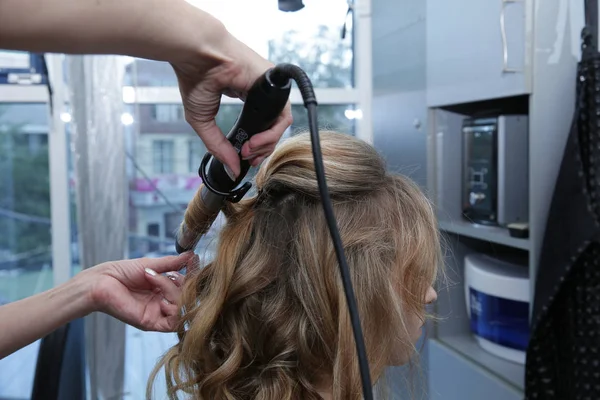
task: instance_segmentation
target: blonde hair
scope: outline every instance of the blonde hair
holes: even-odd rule
[[[149,381],[148,394],[159,369],[165,367],[169,397],[175,399],[179,390],[191,394],[198,399],[320,399],[318,391],[322,383],[332,384],[333,399],[361,399],[362,393],[354,340],[335,253],[323,212],[315,174],[310,138],[306,133],[285,140],[257,172],[256,180],[257,194],[225,209],[227,221],[220,234],[217,253],[214,261],[188,275],[183,291],[181,319],[178,328],[179,343],[170,349],[159,362]],[[405,177],[388,174],[382,159],[372,146],[351,136],[332,132],[320,132],[327,183],[350,270],[360,315],[373,381],[381,376],[393,353],[414,354],[414,346],[407,325],[407,316],[411,313],[425,319],[424,296],[435,278],[441,259],[437,226],[432,207],[417,185]]]

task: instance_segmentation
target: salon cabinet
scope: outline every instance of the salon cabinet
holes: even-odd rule
[[[482,349],[471,335],[464,290],[464,259],[467,254],[476,253],[517,255],[527,261],[532,298],[537,275],[546,220],[558,171],[574,110],[576,73],[580,52],[579,38],[583,24],[583,2],[566,0],[380,0],[372,2],[373,74],[373,119],[374,145],[384,155],[391,170],[409,175],[423,187],[435,206],[444,243],[445,262],[450,281],[439,284],[435,313],[443,319],[429,330],[421,360],[426,380],[417,382],[415,394],[431,400],[516,400],[525,397],[525,366],[498,357]],[[523,114],[528,116],[528,165],[523,171],[529,179],[529,237],[513,238],[506,229],[498,227],[481,228],[461,218],[462,123],[465,117],[477,116],[488,111],[504,114]],[[415,375],[393,377],[396,388],[392,398],[409,398],[402,386]]]
[[[435,206],[444,242],[446,256],[444,260],[450,281],[439,287],[434,313],[443,318],[436,326],[429,342],[428,385],[429,399],[460,400],[466,399],[517,400],[525,397],[525,365],[498,357],[480,348],[471,333],[465,297],[465,256],[475,253],[497,256],[517,256],[525,260],[529,278],[529,302],[531,307],[538,277],[543,275],[543,265],[538,264],[554,188],[575,108],[575,94],[578,62],[580,58],[580,35],[584,24],[583,1],[559,0],[459,0],[453,1],[427,0],[426,66],[428,119],[427,124],[427,179],[428,193]],[[473,224],[462,218],[462,176],[463,120],[487,113],[502,115],[527,115],[527,167],[521,172],[528,175],[528,212],[529,235],[525,238],[512,237],[506,228]]]
[[[428,106],[433,107],[527,94],[531,92],[530,84],[531,78],[529,50],[531,40],[530,27],[531,12],[533,0],[426,0],[427,27],[426,32],[426,60],[427,100]]]

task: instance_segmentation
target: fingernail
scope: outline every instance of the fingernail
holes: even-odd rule
[[[177,277],[171,272],[167,272],[166,275],[167,277],[173,281],[177,281]]]
[[[158,274],[155,271],[149,268],[145,268],[145,272],[150,275],[152,276],[156,276]]]
[[[167,299],[163,297],[162,300],[165,304],[169,305],[173,304],[167,300]]]

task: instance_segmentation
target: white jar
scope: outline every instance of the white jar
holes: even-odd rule
[[[482,254],[471,254],[465,257],[465,293],[471,331],[481,347],[487,351],[501,358],[521,364],[525,363],[527,344],[529,340],[529,313],[530,287],[528,267],[501,260]]]

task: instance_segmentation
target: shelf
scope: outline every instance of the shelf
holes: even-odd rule
[[[500,228],[491,226],[487,226],[472,224],[465,221],[443,221],[439,220],[439,228],[444,231],[481,240],[487,241],[524,250],[529,250],[530,246],[530,242],[528,238],[523,239],[511,237],[507,229]]]
[[[458,353],[504,381],[510,385],[522,391],[524,391],[525,366],[505,360],[487,352],[481,348],[470,334],[468,335],[457,335],[441,337],[438,340]]]

